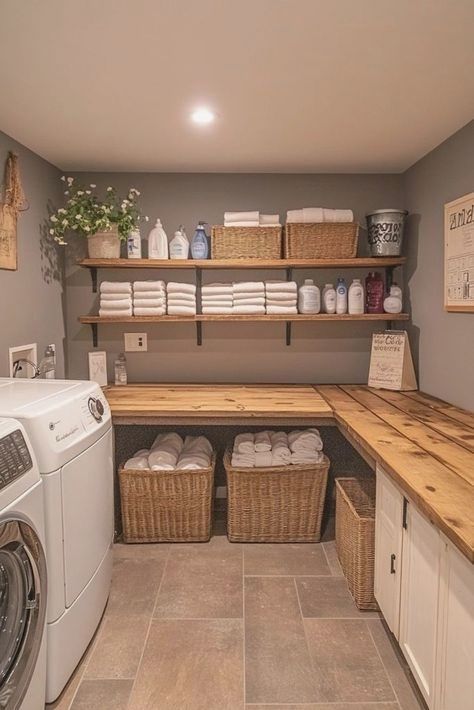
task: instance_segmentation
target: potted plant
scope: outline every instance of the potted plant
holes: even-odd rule
[[[50,226],[49,231],[50,235],[61,245],[67,244],[65,238],[68,233],[75,232],[87,238],[89,258],[120,258],[120,242],[127,239],[130,232],[138,228],[141,216],[137,203],[140,192],[134,188],[130,188],[125,198],[120,198],[114,187],[108,186],[103,200],[98,198],[95,184],[90,184],[87,188],[79,184],[73,178],[64,176],[60,179],[65,183],[66,189],[64,193],[66,200],[65,205],[52,214],[49,219]],[[148,221],[147,217],[143,218]]]

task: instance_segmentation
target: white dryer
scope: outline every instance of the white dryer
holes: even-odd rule
[[[112,568],[113,520],[113,452],[110,408],[101,390],[94,382],[0,379],[0,416],[12,416],[22,422],[30,438],[43,482],[46,535],[46,554],[49,576],[47,619],[47,669],[46,700],[51,703],[58,697],[86,649],[98,625],[109,594]]]
[[[47,580],[42,482],[34,456],[22,425],[13,419],[0,419],[0,708],[11,710],[43,710],[45,702],[46,674],[46,635],[45,630],[47,595]]]

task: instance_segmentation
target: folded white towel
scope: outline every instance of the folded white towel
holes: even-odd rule
[[[135,316],[144,317],[148,316],[152,317],[153,316],[161,316],[166,315],[166,306],[164,305],[157,307],[138,307],[134,305],[133,311]]]
[[[203,295],[213,295],[226,293],[231,295],[233,291],[233,287],[232,283],[211,283],[213,284],[204,285],[201,290]]]
[[[255,452],[266,452],[270,451],[272,447],[270,435],[270,431],[261,431],[255,433],[255,439],[254,437],[255,445]]]
[[[131,301],[132,296],[128,293],[123,292],[119,293],[106,293],[100,293],[100,300],[101,304],[108,302],[115,302],[118,300],[122,300],[127,299]]]
[[[234,447],[233,445],[234,452],[241,454],[254,453],[255,451],[255,438],[253,432],[246,432],[237,435],[234,440]]]
[[[131,282],[117,282],[103,281],[100,285],[100,293],[120,293],[131,294],[132,290]]]
[[[335,209],[310,207],[297,210],[289,210],[287,213],[287,223],[316,223],[327,222],[331,223],[342,222],[353,222],[354,218],[352,210],[344,209]]]
[[[267,301],[271,301],[276,303],[281,302],[285,302],[289,300],[294,301],[292,300],[297,300],[297,292],[287,291],[278,292],[270,291],[266,291],[266,297]]]
[[[259,221],[261,226],[281,226],[280,221],[280,214],[273,214],[269,215],[265,214],[260,214]]]
[[[168,315],[196,315],[196,306],[189,305],[183,306],[185,305],[168,305]]]
[[[181,305],[192,306],[196,304],[196,297],[189,294],[183,294],[173,293],[168,296],[167,300],[168,304],[177,305]]]
[[[147,456],[143,455],[139,455],[135,454],[135,456],[127,460],[124,465],[124,469],[130,470],[131,469],[146,470],[150,468]]]
[[[256,221],[258,224],[260,215],[259,211],[249,211],[245,212],[224,212],[224,222],[233,222],[237,221],[242,222]]]
[[[302,223],[303,221],[303,209],[298,209],[300,210],[291,210],[287,211],[287,215],[286,220],[287,223]]]
[[[291,455],[291,464],[295,465],[302,464],[320,463],[323,460],[324,456],[322,451],[314,451],[312,452],[304,452],[306,453],[298,452],[293,452]]]
[[[254,292],[246,292],[238,293],[234,294],[233,298],[233,302],[238,304],[243,301],[264,298],[266,293],[263,291],[256,291]]]
[[[260,225],[259,219],[254,221],[253,220],[251,221],[224,221],[224,226],[227,227],[259,227]]]
[[[289,433],[288,436],[289,447],[292,452],[310,451],[314,450],[321,451],[323,448],[322,440],[318,429],[314,428],[309,428],[305,430],[295,430]]]
[[[352,210],[342,209],[330,209],[324,208],[323,213],[323,221],[333,223],[342,223],[353,222],[353,214]],[[307,221],[313,221],[312,219]]]
[[[164,289],[153,291],[134,291],[134,299],[149,300],[155,300],[159,298],[162,299],[166,299],[166,292],[167,291]]]
[[[234,295],[240,293],[252,293],[261,291],[265,289],[264,283],[260,281],[261,282],[233,282],[233,291]]]
[[[302,213],[303,211],[303,223],[319,223],[325,221],[324,215],[325,209],[318,207],[316,208],[303,208]]]
[[[119,310],[115,310],[100,308],[99,311],[99,316],[102,317],[116,317],[114,318],[127,317],[132,316],[132,307],[130,304],[130,307]]]
[[[137,281],[133,282],[133,288],[134,292],[139,292],[162,291],[166,289],[165,281],[161,280],[147,280],[145,281]]]
[[[233,314],[246,314],[261,315],[265,314],[265,306],[243,305],[233,305]]]
[[[202,313],[205,315],[231,314],[233,313],[233,309],[232,305],[220,305],[210,306],[202,305]]]
[[[231,460],[231,465],[236,468],[253,468],[255,465],[255,453],[252,455],[248,454],[248,455],[237,454],[233,453]]]
[[[278,299],[272,298],[267,297],[266,301],[266,305],[281,307],[292,307],[297,305],[297,299],[295,298]]]
[[[294,281],[270,280],[265,282],[265,291],[268,293],[278,293],[297,292],[297,283]]]
[[[275,314],[286,315],[296,315],[298,312],[296,305],[294,306],[284,306],[266,305],[266,313],[269,315]]]
[[[203,306],[224,306],[231,307],[233,303],[233,298],[225,296],[219,296],[217,297],[203,297],[201,301]]]
[[[104,310],[111,310],[109,311],[128,309],[132,304],[131,298],[124,298],[122,299],[109,300],[103,301],[101,298],[100,307]]]
[[[168,282],[167,287],[167,293],[185,293],[193,295],[196,293],[196,286],[193,284],[184,283],[176,282]]]
[[[135,298],[133,302],[134,308],[153,308],[162,307],[166,306],[166,299],[162,298],[154,299],[139,299]]]
[[[251,305],[256,306],[265,306],[265,299],[262,295],[262,297],[254,297],[250,298],[234,299],[233,303],[234,307],[247,306]]]

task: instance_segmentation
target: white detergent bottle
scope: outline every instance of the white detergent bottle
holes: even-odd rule
[[[401,289],[395,284],[390,287],[390,295],[385,298],[383,305],[385,312],[393,314],[401,313],[402,309],[402,304]]]
[[[364,313],[364,300],[365,302],[364,288],[362,284],[360,279],[354,279],[349,289],[348,306],[348,310],[349,314],[355,315],[359,315]]]
[[[159,218],[156,220],[155,227],[150,232],[148,238],[148,258],[153,259],[169,259],[168,242],[167,236],[162,226],[161,220]]]
[[[299,288],[298,295],[298,312],[304,314],[316,314],[320,312],[321,306],[321,299],[319,287],[315,285],[313,279],[306,279],[303,285]]]
[[[324,286],[323,292],[323,308],[325,313],[330,314],[335,314],[336,310],[336,291],[333,284],[329,283]]]
[[[183,226],[179,226],[181,227],[175,232],[174,236],[169,245],[170,259],[188,259],[189,253],[189,242],[183,230]]]
[[[348,293],[346,283],[344,278],[338,278],[336,286],[336,313],[340,315],[346,314],[348,309]]]

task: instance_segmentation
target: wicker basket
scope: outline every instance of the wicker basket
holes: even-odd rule
[[[378,609],[374,594],[375,521],[375,481],[371,479],[339,478],[336,481],[336,545],[337,553],[351,593],[358,608],[364,610]]]
[[[249,258],[266,259],[282,259],[282,228],[269,226],[263,227],[236,227],[212,226],[212,259],[245,259]]]
[[[229,540],[235,542],[319,542],[329,465],[326,455],[321,463],[308,465],[295,465],[261,468],[236,468],[231,465],[232,450],[228,449],[225,454],[224,461],[227,477],[228,510],[227,531]]]
[[[290,223],[285,225],[284,242],[284,258],[305,259],[320,259],[355,258],[357,253],[359,225],[354,222],[349,223]]]
[[[119,474],[124,542],[130,543],[149,542],[179,542],[208,541],[211,535],[211,520],[215,461],[214,454],[209,468],[190,470],[160,471],[119,469]]]

